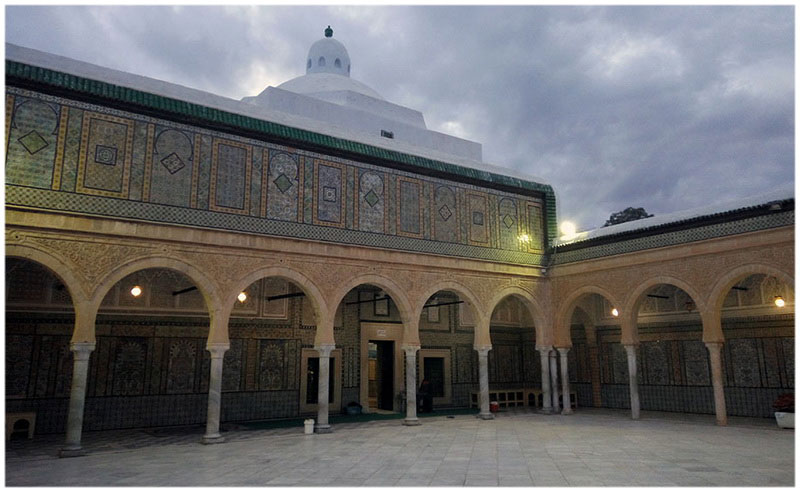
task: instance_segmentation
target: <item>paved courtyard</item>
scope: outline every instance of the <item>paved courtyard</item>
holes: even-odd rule
[[[84,443],[89,455],[77,458],[61,459],[55,457],[64,436],[44,436],[32,442],[14,442],[6,446],[6,486],[15,486],[369,486],[717,486],[794,486],[794,430],[780,430],[765,419],[732,419],[728,427],[717,427],[710,416],[643,412],[641,421],[631,421],[623,411],[582,409],[572,416],[544,415],[526,411],[502,413],[494,421],[481,421],[470,415],[428,418],[418,427],[403,427],[398,419],[336,425],[332,434],[303,436],[301,428],[262,430],[232,430],[225,433],[227,443],[207,446],[199,443],[201,433],[124,431],[86,433]]]

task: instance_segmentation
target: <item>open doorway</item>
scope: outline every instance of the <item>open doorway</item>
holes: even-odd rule
[[[370,408],[382,410],[392,411],[394,404],[394,341],[388,341],[370,340],[368,343],[368,354],[369,376],[368,388],[369,404]]]

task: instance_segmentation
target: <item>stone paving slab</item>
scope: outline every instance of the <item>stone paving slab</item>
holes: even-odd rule
[[[43,436],[30,441],[6,443],[6,486],[16,486],[498,486],[794,486],[794,430],[780,430],[764,420],[732,419],[728,427],[715,426],[712,417],[644,412],[641,420],[633,421],[622,411],[583,409],[571,416],[547,415],[529,412],[503,412],[495,420],[483,421],[470,415],[426,419],[420,427],[406,427],[395,421],[377,421],[334,425],[334,433],[306,436],[300,428],[252,430],[236,429],[224,432],[225,444],[201,445],[202,428],[167,431],[115,431],[86,433],[83,441],[87,456],[64,459],[56,458],[64,436]]]

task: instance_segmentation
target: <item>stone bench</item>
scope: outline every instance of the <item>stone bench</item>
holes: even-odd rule
[[[542,393],[541,389],[535,388],[525,388],[523,389],[503,389],[499,390],[491,389],[489,392],[489,402],[497,401],[500,408],[507,408],[528,406],[542,408]],[[471,391],[470,407],[479,407],[480,395],[480,391]],[[574,391],[570,391],[570,401],[572,408],[577,408],[577,395]],[[559,398],[561,393],[559,390]]]
[[[27,430],[28,435],[28,439],[33,439],[35,426],[36,414],[35,412],[8,412],[6,415],[6,441],[10,440],[12,434],[16,431]],[[17,425],[25,422],[27,422],[27,427],[19,426]]]

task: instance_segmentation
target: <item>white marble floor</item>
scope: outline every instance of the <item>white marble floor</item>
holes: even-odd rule
[[[58,443],[54,437],[6,448],[6,486],[463,486],[790,486],[794,484],[794,430],[780,430],[763,420],[733,419],[727,428],[714,425],[712,416],[643,413],[641,421],[630,420],[623,411],[581,409],[569,416],[503,412],[493,421],[482,421],[470,415],[428,418],[418,427],[404,427],[398,419],[337,425],[331,434],[303,436],[301,428],[270,430],[239,430],[226,433],[226,444],[200,445],[201,434],[131,445],[134,431],[94,433],[86,441],[87,457],[56,459]]]

